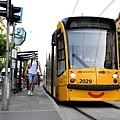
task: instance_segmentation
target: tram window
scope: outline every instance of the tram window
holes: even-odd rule
[[[65,70],[65,52],[64,43],[63,34],[61,34],[61,35],[57,40],[57,75],[58,75],[62,74]]]
[[[58,50],[65,48],[64,47],[63,34],[58,38],[57,42],[57,46]]]
[[[63,61],[58,61],[58,72],[57,73],[58,75],[62,74],[65,70],[65,60]]]
[[[65,59],[64,50],[64,49],[60,50],[58,52],[58,60]]]
[[[110,53],[107,53],[105,57],[105,60],[110,60]]]

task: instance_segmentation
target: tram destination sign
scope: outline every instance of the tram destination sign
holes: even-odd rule
[[[70,19],[68,23],[68,26],[66,27],[73,28],[79,28],[77,27],[82,28],[91,28],[106,29],[115,30],[116,29],[115,24],[113,19],[104,18],[90,17],[80,17],[74,18],[74,17]]]

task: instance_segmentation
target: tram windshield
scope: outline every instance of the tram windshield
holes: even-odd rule
[[[110,69],[118,69],[116,68],[117,66],[117,59],[116,52],[115,47],[116,49],[115,42],[115,33],[113,32],[108,32],[107,30],[95,29],[78,29],[80,30],[73,29],[75,30],[71,29],[73,30],[67,30],[68,45],[69,57],[70,68],[84,68],[85,66],[85,64],[90,67],[100,67]],[[74,59],[76,58],[72,55],[76,55],[77,57],[77,59]]]

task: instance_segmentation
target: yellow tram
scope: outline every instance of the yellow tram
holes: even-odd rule
[[[78,17],[71,17],[65,18],[58,22],[57,26],[57,30],[53,33],[52,37],[51,48],[52,52],[49,54],[49,58],[47,60],[45,74],[45,83],[44,87],[49,93],[59,101],[100,101],[119,100],[120,98],[119,72],[118,39],[116,29],[116,25],[114,20],[109,18],[96,17],[84,16]]]

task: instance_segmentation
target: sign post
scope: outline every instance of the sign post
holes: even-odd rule
[[[7,31],[6,44],[6,63],[5,76],[3,90],[3,103],[2,110],[4,110],[4,111],[9,109],[8,102],[9,104],[9,93],[10,95],[9,88],[9,84],[10,80],[8,74],[8,63],[9,49],[9,32],[10,22],[11,21],[7,20]],[[9,2],[11,1],[7,0],[7,6],[8,10],[7,8],[7,13],[9,13],[9,5],[10,3]]]
[[[14,49],[15,45],[14,43],[14,39],[15,27],[16,23],[14,21],[13,23],[13,31],[12,38],[12,42],[11,55],[11,91],[12,91],[14,87],[13,88],[14,84],[14,67],[13,67],[15,63],[15,60],[13,63],[14,58],[13,60]]]
[[[2,110],[7,110],[9,109],[8,106],[10,91],[10,81],[8,73],[8,65],[9,49],[9,31],[10,23],[12,26],[15,22],[17,23],[21,23],[22,21],[22,16],[23,8],[21,7],[15,7],[11,4],[11,0],[6,0],[8,1],[0,1],[0,7],[5,8],[7,9],[3,10],[0,10],[0,16],[2,16],[6,17],[7,23],[7,30],[6,45],[6,63],[5,76],[4,80],[3,93],[3,103]],[[22,37],[18,39],[21,40],[20,45],[22,44],[22,41],[23,43],[26,37],[26,33],[25,30],[23,33],[25,34],[19,35]],[[16,15],[17,13],[21,15]],[[14,35],[14,31],[13,29],[13,33]]]

